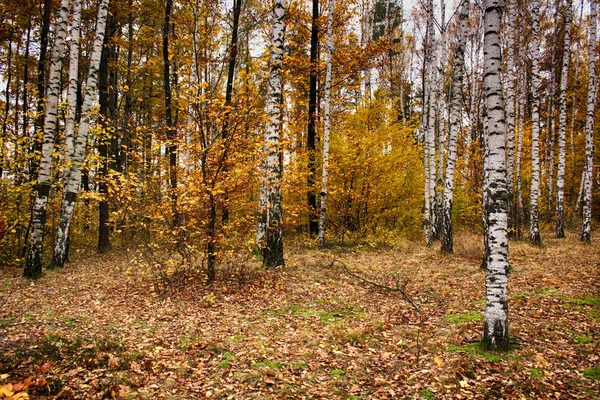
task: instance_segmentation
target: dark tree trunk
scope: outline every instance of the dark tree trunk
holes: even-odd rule
[[[315,158],[316,144],[316,129],[317,87],[317,72],[318,50],[318,38],[319,30],[318,23],[319,11],[318,0],[312,0],[312,19],[311,36],[310,59],[309,93],[308,116],[307,143],[307,149],[309,157],[308,165],[307,194],[309,217],[309,232],[312,237],[318,235],[318,220],[317,199],[315,191],[315,186],[316,162]]]
[[[229,117],[231,112],[230,109],[232,101],[232,97],[234,78],[235,69],[238,50],[238,32],[240,12],[241,12],[242,0],[236,0],[233,9],[233,21],[231,41],[230,51],[228,63],[228,73],[226,87],[225,105],[226,109],[222,134],[223,139],[227,140],[230,134]],[[222,220],[223,224],[227,224],[229,220],[229,211],[227,203],[228,196],[226,191],[225,196],[225,202],[222,213]],[[227,160],[223,159],[225,164],[223,171],[225,175],[228,169]]]
[[[111,23],[109,21],[106,31],[99,71],[99,81],[98,81],[100,113],[102,117],[105,133],[100,139],[98,143],[98,151],[101,162],[98,172],[99,178],[99,191],[101,195],[99,206],[98,248],[97,249],[98,253],[104,253],[110,249],[110,234],[108,221],[109,217],[109,207],[107,199],[108,189],[106,180],[108,175],[109,153],[109,141],[108,137],[110,129],[110,124],[108,108],[109,110],[109,78],[108,63],[110,50],[107,45],[110,38],[110,27]],[[108,19],[112,21],[114,16],[110,15]]]
[[[180,225],[180,219],[177,207],[177,145],[175,141],[177,133],[173,119],[171,83],[171,72],[169,54],[169,38],[171,27],[171,15],[173,0],[166,0],[165,9],[165,13],[162,36],[163,54],[163,85],[165,96],[165,120],[167,128],[166,136],[167,140],[167,153],[169,157],[169,177],[172,207],[173,226],[176,227]]]

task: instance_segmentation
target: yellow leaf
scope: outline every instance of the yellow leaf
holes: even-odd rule
[[[10,383],[8,383],[8,384],[0,386],[0,395],[9,396],[11,396],[15,393],[12,391],[13,385]]]
[[[460,386],[463,388],[469,387],[469,383],[465,380],[460,380],[462,381],[459,381]]]
[[[443,364],[443,360],[438,356],[436,355],[434,358],[434,362],[439,366],[441,366]]]
[[[25,392],[22,392],[15,394],[13,397],[14,400],[28,400],[29,398],[28,394]]]
[[[8,378],[9,376],[9,374],[1,374],[0,376],[0,380],[3,380]]]

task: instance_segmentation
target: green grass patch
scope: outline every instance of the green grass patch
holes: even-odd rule
[[[421,389],[419,392],[419,399],[428,400],[429,400],[433,399],[434,395],[435,394],[426,389]]]
[[[331,375],[334,377],[339,378],[345,376],[346,372],[345,370],[341,369],[334,369],[332,370],[331,371]]]
[[[360,307],[351,305],[339,307],[332,310],[321,310],[313,308],[311,304],[304,305],[300,304],[292,304],[283,307],[278,310],[273,312],[273,314],[278,315],[290,313],[296,316],[305,317],[303,318],[317,317],[322,321],[328,323],[334,323],[341,320],[367,317]],[[323,306],[324,304],[320,302],[319,303],[315,302],[314,305]]]
[[[76,317],[65,315],[67,316],[62,316],[58,319],[63,322],[66,327],[73,328],[77,326],[77,324],[86,323],[87,323],[87,319],[84,317]]]
[[[445,322],[453,324],[458,324],[464,322],[479,321],[483,319],[483,315],[478,311],[470,311],[465,314],[447,314],[442,318]]]
[[[283,367],[283,363],[277,362],[270,360],[264,360],[262,361],[256,362],[253,366],[253,368],[258,369],[266,369],[279,370]]]
[[[194,335],[185,335],[180,337],[178,342],[176,345],[178,348],[187,349],[194,347],[200,343],[200,341],[198,337]]]
[[[534,379],[539,379],[543,377],[543,371],[537,368],[533,368],[529,370],[530,376]]]
[[[534,293],[525,291],[523,292],[516,292],[512,294],[513,297],[520,298],[525,298],[529,297],[533,295],[533,294]]]
[[[582,314],[587,316],[597,321],[600,321],[600,308],[590,308],[586,306],[579,305],[575,305],[575,309]]]
[[[579,305],[596,306],[600,306],[600,298],[592,297],[582,298],[575,298],[561,295],[556,298],[567,303]]]
[[[545,287],[541,289],[539,293],[541,296],[545,296],[556,295],[559,293],[560,293],[560,289],[555,287]]]
[[[458,346],[454,344],[450,343],[445,351],[450,353],[457,352],[465,352],[474,357],[478,358],[482,358],[488,361],[495,362],[501,361],[510,358],[518,359],[510,355],[509,352],[503,351],[486,351],[483,347],[482,343],[476,342],[477,343],[472,343],[462,346]]]
[[[600,381],[600,367],[595,367],[597,368],[591,368],[581,371],[583,374],[585,378],[592,380]]]
[[[222,354],[222,360],[218,363],[217,367],[225,369],[230,367],[230,362],[235,360],[236,358],[233,354],[229,352],[226,352]]]
[[[577,335],[573,337],[575,341],[576,342],[580,344],[587,344],[592,343],[593,339],[589,337],[584,335]]]
[[[1,317],[0,320],[0,327],[6,327],[11,325],[15,323],[17,318],[11,315],[6,315],[8,316]]]

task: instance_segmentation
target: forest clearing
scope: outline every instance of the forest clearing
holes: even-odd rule
[[[129,270],[125,252],[113,252],[101,257],[80,256],[65,269],[52,271],[36,282],[23,281],[17,269],[1,269],[0,360],[3,384],[25,382],[31,398],[112,398],[133,399],[230,398],[234,399],[303,398],[377,399],[398,398],[431,399],[490,398],[563,399],[597,399],[600,395],[600,245],[584,246],[571,237],[565,240],[548,239],[541,248],[521,241],[511,244],[510,301],[511,325],[510,334],[513,345],[508,352],[487,352],[480,348],[485,272],[480,269],[481,238],[465,233],[457,235],[455,256],[443,256],[430,247],[407,241],[394,246],[363,245],[359,248],[333,248],[295,247],[287,249],[288,266],[276,271],[256,269],[261,263],[249,260],[245,283],[221,279],[211,285],[185,285],[160,295],[153,290],[154,278]],[[385,285],[390,274],[397,274],[420,312],[399,295],[353,279],[331,262],[335,259],[344,263],[353,271]]]

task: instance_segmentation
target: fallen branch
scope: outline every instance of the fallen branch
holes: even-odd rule
[[[336,263],[340,265],[345,273],[353,278],[377,288],[385,290],[392,292],[397,292],[401,293],[404,299],[420,314],[420,309],[414,301],[406,292],[406,287],[409,282],[408,279],[401,283],[399,275],[394,276],[395,283],[395,287],[388,286],[368,279],[351,270],[345,263],[334,258],[330,265],[330,268],[334,267]]]

